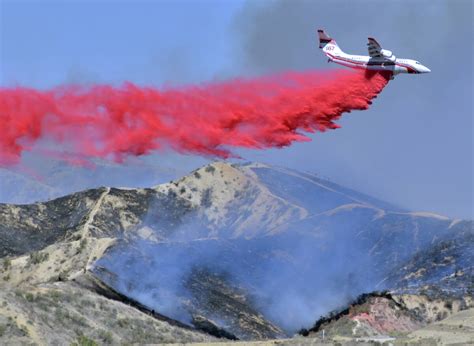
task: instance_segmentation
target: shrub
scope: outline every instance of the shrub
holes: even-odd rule
[[[65,320],[70,318],[69,314],[70,313],[66,310],[61,309],[63,308],[57,307],[55,311],[55,315],[56,319],[62,323],[66,322]]]
[[[216,168],[211,165],[210,165],[206,167],[205,170],[206,172],[210,173],[214,173],[215,169]]]
[[[29,331],[27,327],[25,326],[20,326],[18,327],[19,331],[24,335],[22,336],[27,336],[29,335]]]
[[[57,303],[58,302],[62,299],[63,296],[61,292],[56,290],[51,290],[51,291],[47,293],[47,296],[53,300],[53,301]]]
[[[98,346],[98,343],[91,339],[83,335],[80,335],[76,340],[76,342],[72,343],[71,346]]]
[[[68,279],[68,274],[69,274],[67,270],[64,270],[60,272],[58,276],[58,281],[67,281]]]
[[[92,301],[88,299],[83,299],[80,301],[80,305],[84,307],[90,307],[95,308],[95,302]]]
[[[201,206],[206,207],[210,207],[212,204],[212,189],[209,188],[209,189],[204,190],[204,191],[201,197]]]
[[[352,315],[367,314],[370,312],[370,308],[369,308],[368,304],[364,304],[360,305],[355,305],[351,306],[350,311]]]
[[[83,327],[88,327],[88,324],[86,319],[82,316],[76,313],[72,313],[74,314],[69,314],[69,319],[75,323],[76,324]]]
[[[29,292],[25,294],[25,299],[29,302],[33,302],[35,300],[35,296],[31,293]]]
[[[39,309],[45,311],[49,311],[50,306],[51,306],[50,302],[42,299],[37,299],[40,297],[37,297],[36,306]]]
[[[4,258],[3,261],[3,265],[4,271],[8,270],[11,266],[11,260],[8,258]]]
[[[2,337],[5,333],[7,329],[7,326],[5,325],[0,325],[0,337]]]
[[[87,244],[87,240],[88,239],[84,238],[80,241],[79,247],[77,251],[77,253],[80,253],[86,248]]]
[[[34,252],[30,253],[30,258],[29,256],[28,264],[32,264],[35,265],[45,261],[49,258],[49,253],[45,252],[37,251],[39,252]]]
[[[446,311],[441,312],[443,313],[439,312],[437,313],[436,317],[436,321],[439,321],[444,319],[447,318],[448,314]]]
[[[105,344],[109,345],[113,344],[113,336],[111,332],[110,331],[106,331],[102,329],[100,329],[98,333],[100,338]]]
[[[129,320],[126,318],[121,318],[117,320],[117,324],[122,328],[126,328],[129,324]]]

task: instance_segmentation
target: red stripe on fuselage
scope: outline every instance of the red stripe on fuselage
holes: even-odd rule
[[[366,65],[366,63],[357,61],[353,61],[353,60],[336,56],[333,55],[329,53],[325,53],[328,55],[333,59],[335,60],[339,60],[347,62],[358,65]]]

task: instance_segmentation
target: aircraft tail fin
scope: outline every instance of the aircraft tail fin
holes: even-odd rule
[[[333,53],[338,53],[342,52],[341,50],[334,39],[329,36],[324,30],[320,29],[318,30],[319,42],[319,48],[320,48],[326,53],[330,51],[335,52]]]

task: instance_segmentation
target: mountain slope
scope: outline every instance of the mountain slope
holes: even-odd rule
[[[310,326],[317,317],[343,305],[359,294],[377,289],[401,289],[415,285],[406,278],[423,268],[431,275],[420,276],[416,284],[420,287],[429,283],[449,295],[456,286],[458,298],[470,293],[468,283],[462,285],[438,278],[449,277],[451,271],[463,272],[465,283],[472,279],[472,257],[467,256],[472,247],[471,239],[473,232],[472,221],[461,221],[434,214],[409,212],[310,174],[257,164],[237,165],[215,162],[175,181],[145,189],[100,188],[85,191],[47,202],[24,205],[0,204],[0,256],[6,258],[0,285],[8,291],[26,287],[30,289],[60,281],[81,283],[85,276],[92,275],[109,287],[106,291],[116,291],[152,311],[188,326],[228,338],[265,339],[290,335],[300,328]],[[438,254],[441,241],[450,243],[456,263],[440,271],[438,266],[426,267],[431,250]],[[202,334],[195,332],[189,338],[202,339]],[[78,289],[90,290],[89,286],[80,285]],[[123,336],[115,335],[116,340],[125,340]],[[60,338],[71,340],[71,335]]]
[[[473,249],[474,239],[474,233],[472,227],[472,222],[462,221],[457,223],[456,229],[434,241],[428,248],[418,252],[406,262],[399,267],[393,270],[388,279],[390,286],[396,288],[401,292],[419,293],[421,292],[435,294],[439,292],[439,287],[451,295],[460,295],[467,294],[474,297],[474,253]]]
[[[324,336],[330,340],[341,340],[350,341],[354,339],[370,342],[385,340],[390,341],[397,339],[399,343],[412,343],[416,333],[411,333],[420,330],[431,330],[433,324],[454,315],[463,314],[473,309],[473,297],[455,298],[448,300],[421,295],[393,295],[387,292],[373,292],[369,294],[363,294],[342,309],[331,312],[328,316],[320,318],[310,329],[303,329],[299,333],[307,337],[320,338]],[[430,339],[421,344],[437,344],[436,339]],[[427,334],[419,333],[426,339]],[[456,334],[456,330],[451,330],[451,334]],[[473,315],[471,311],[468,315]]]

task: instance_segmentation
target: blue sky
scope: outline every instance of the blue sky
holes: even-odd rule
[[[231,65],[231,47],[233,43],[229,38],[229,28],[236,11],[243,5],[239,2],[223,1],[75,1],[11,1],[1,0],[1,37],[2,47],[0,84],[5,85],[17,84],[45,88],[67,82],[118,83],[126,80],[141,84],[184,83],[210,79]]]
[[[404,75],[391,82],[368,111],[351,113],[341,120],[342,128],[328,133],[311,135],[313,142],[296,144],[283,150],[247,151],[238,152],[246,159],[322,173],[335,181],[408,208],[433,211],[456,217],[473,217],[472,66],[473,52],[472,2],[468,0],[438,1],[388,1],[381,12],[379,1],[129,1],[14,1],[0,0],[0,86],[23,85],[46,89],[64,83],[120,83],[125,81],[158,86],[194,83],[243,75],[267,74],[289,69],[296,70],[337,68],[326,62],[315,42],[315,28],[323,27],[336,38],[342,49],[351,53],[365,54],[367,36],[374,36],[384,46],[400,57],[413,58],[428,66],[433,72],[426,75]],[[204,158],[177,155],[174,161],[167,156],[166,161],[186,167],[207,162]],[[128,185],[135,184],[128,174]]]

